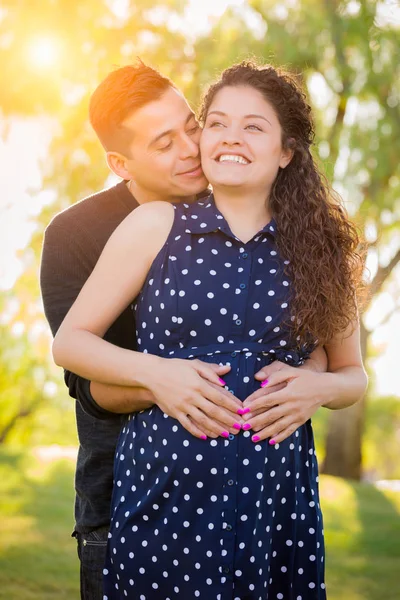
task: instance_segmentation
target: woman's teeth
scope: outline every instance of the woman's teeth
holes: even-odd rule
[[[244,157],[237,155],[221,155],[218,160],[218,162],[234,162],[246,165],[249,164],[249,160],[248,162]]]

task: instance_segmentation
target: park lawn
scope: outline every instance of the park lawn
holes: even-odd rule
[[[61,459],[40,459],[33,451],[21,452],[2,449],[0,453],[0,600],[75,600],[79,599],[78,580],[78,565],[74,540],[70,538],[73,506],[73,460]],[[400,596],[399,574],[400,568],[400,493],[382,491],[371,485],[351,483],[322,475],[320,484],[327,546],[327,583],[329,600],[398,600]]]

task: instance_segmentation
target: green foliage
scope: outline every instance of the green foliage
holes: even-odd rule
[[[43,169],[46,187],[55,192],[56,200],[38,219],[36,232],[27,255],[27,269],[13,294],[20,306],[26,333],[18,338],[19,351],[25,347],[26,357],[19,358],[27,373],[26,378],[8,357],[14,345],[13,333],[4,333],[6,367],[0,389],[1,401],[7,415],[15,414],[21,400],[30,406],[42,392],[45,380],[62,381],[50,366],[48,355],[32,351],[32,331],[43,318],[36,310],[34,320],[29,311],[38,305],[38,287],[32,283],[36,276],[43,230],[53,214],[104,186],[109,174],[101,147],[87,123],[88,96],[113,66],[131,63],[137,56],[157,67],[181,86],[193,104],[197,107],[203,89],[222,69],[236,61],[253,56],[289,68],[304,81],[315,114],[317,129],[316,157],[343,195],[348,205],[373,243],[371,251],[377,267],[372,270],[371,298],[378,294],[398,267],[400,252],[398,233],[400,218],[400,170],[398,158],[400,151],[400,38],[395,27],[379,13],[380,3],[373,0],[297,1],[249,0],[240,8],[229,8],[207,36],[193,41],[192,32],[178,30],[173,23],[188,3],[184,0],[139,0],[129,3],[126,15],[120,15],[113,10],[114,3],[107,0],[80,2],[68,0],[5,0],[0,11],[1,106],[4,115],[48,115],[54,119],[55,129],[52,147]],[[46,56],[51,61],[47,67],[34,60],[38,42],[48,39],[53,46]],[[379,452],[365,452],[379,462]],[[28,386],[29,374],[43,373],[32,380]]]

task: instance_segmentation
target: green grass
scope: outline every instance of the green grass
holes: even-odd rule
[[[73,503],[73,461],[64,459],[48,461],[41,460],[31,452],[24,453],[3,449],[0,453],[0,600],[75,600],[79,599],[78,582],[78,565],[74,540],[70,538]],[[379,490],[368,484],[356,484],[329,477],[321,477],[321,494],[324,514],[327,551],[327,580],[329,600],[398,600],[400,595],[400,493]]]

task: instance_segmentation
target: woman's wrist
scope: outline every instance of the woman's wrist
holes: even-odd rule
[[[154,382],[160,367],[161,361],[166,360],[156,355],[145,353],[141,353],[137,352],[135,358],[135,363],[133,371],[134,375],[134,381],[131,385],[143,387],[151,391],[153,382]]]

